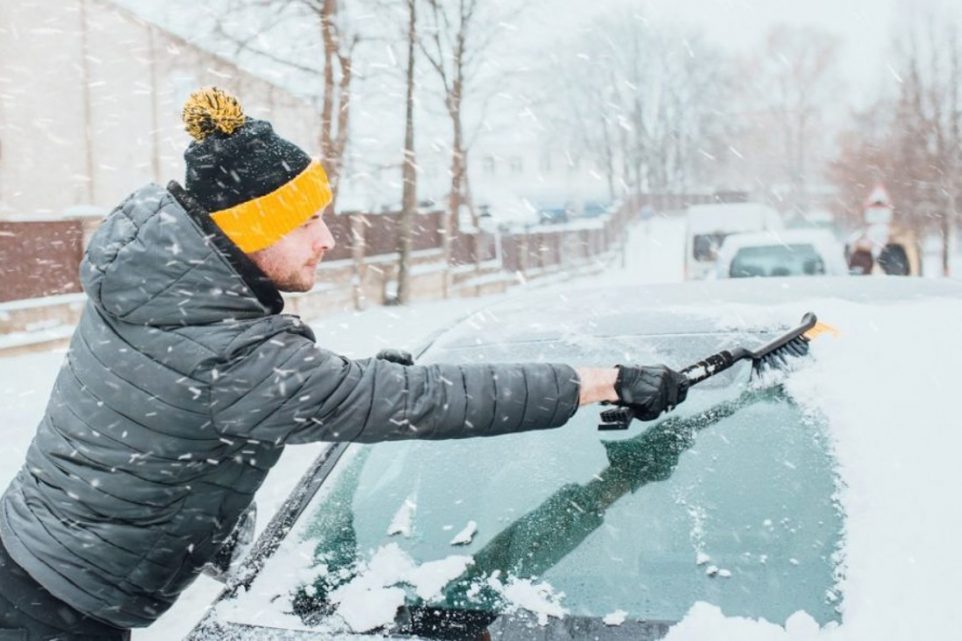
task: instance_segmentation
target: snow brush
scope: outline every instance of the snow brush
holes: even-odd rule
[[[690,385],[695,385],[731,367],[737,362],[752,359],[752,376],[759,376],[769,369],[782,369],[789,365],[789,358],[805,357],[809,350],[809,342],[818,335],[825,333],[837,334],[837,330],[829,325],[818,322],[816,315],[809,311],[803,317],[800,325],[758,349],[752,350],[742,347],[721,351],[679,371],[688,378]],[[601,411],[601,423],[598,430],[622,430],[628,428],[633,418],[632,410],[624,407]]]

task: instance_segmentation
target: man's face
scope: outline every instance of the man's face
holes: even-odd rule
[[[323,257],[324,253],[335,246],[335,241],[319,212],[300,227],[292,231],[268,248],[248,254],[250,258],[272,281],[279,290],[289,292],[308,292],[314,285],[317,265]]]

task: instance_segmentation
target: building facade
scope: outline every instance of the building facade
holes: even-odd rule
[[[103,213],[132,191],[150,180],[162,184],[171,179],[183,180],[184,166],[182,155],[190,140],[180,121],[180,110],[188,94],[200,86],[217,85],[238,95],[248,116],[269,119],[277,131],[315,155],[319,149],[319,117],[311,103],[264,79],[245,72],[231,62],[191,44],[107,0],[62,0],[55,2],[16,0],[0,3],[0,141],[0,219],[46,219]]]

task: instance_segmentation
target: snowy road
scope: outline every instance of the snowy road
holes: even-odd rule
[[[415,349],[426,337],[473,311],[507,296],[523,296],[525,289],[520,287],[504,295],[419,303],[407,308],[380,308],[331,316],[312,323],[318,342],[327,348],[352,357],[366,357],[385,347]],[[63,358],[63,349],[0,359],[0,406],[6,410],[0,434],[5,445],[0,456],[0,487],[5,487],[19,469]],[[535,281],[527,287],[563,293],[573,285],[589,287],[594,283],[635,284],[681,281],[683,272],[684,225],[680,219],[665,218],[638,225],[631,232],[626,248],[623,264],[597,276],[570,283],[542,285]],[[190,630],[219,591],[220,584],[202,575],[182,596],[175,606],[150,628],[134,631],[134,641],[167,641],[180,638]],[[258,532],[263,528],[297,482],[308,465],[326,445],[314,444],[287,448],[279,463],[255,497],[259,507]]]

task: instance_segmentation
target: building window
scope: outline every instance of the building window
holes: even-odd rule
[[[523,163],[521,157],[517,156],[511,156],[509,163],[510,169],[512,174],[519,174],[523,173]]]

